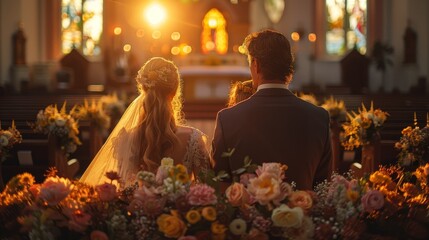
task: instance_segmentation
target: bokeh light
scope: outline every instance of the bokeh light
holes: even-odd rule
[[[167,15],[164,7],[158,3],[153,3],[147,7],[145,11],[145,15],[146,19],[149,23],[151,26],[156,27],[162,24],[165,20]]]

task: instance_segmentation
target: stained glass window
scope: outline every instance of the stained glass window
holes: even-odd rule
[[[224,17],[220,11],[214,8],[209,10],[205,16],[203,20],[203,29],[201,42],[202,46],[202,52],[205,53],[215,52],[221,54],[227,53],[228,47],[228,35],[226,31],[226,21]]]
[[[326,32],[326,52],[330,55],[341,55],[346,52],[346,51],[355,47],[360,53],[365,54],[367,49],[366,45],[367,25],[367,0],[326,0],[327,31]]]
[[[62,53],[67,54],[74,48],[81,50],[84,55],[91,56],[96,56],[101,53],[100,46],[100,41],[103,25],[103,0],[62,0]]]

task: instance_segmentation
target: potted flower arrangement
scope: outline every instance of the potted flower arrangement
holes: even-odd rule
[[[51,105],[42,110],[37,114],[36,121],[30,124],[34,131],[48,135],[49,147],[50,147],[49,156],[50,165],[55,166],[58,170],[60,175],[65,175],[67,167],[67,160],[70,154],[76,151],[77,147],[81,142],[78,137],[79,131],[78,121],[71,115],[74,111],[74,106],[68,114],[66,111],[66,105],[65,101],[60,110],[58,110],[57,105]]]
[[[344,101],[340,100],[336,100],[331,94],[330,98],[326,99],[321,106],[329,112],[330,118],[331,142],[333,154],[333,170],[335,171],[339,170],[340,166],[340,130],[341,132],[340,124],[346,120],[347,113]]]
[[[1,165],[6,159],[10,151],[16,143],[21,143],[22,139],[22,137],[20,133],[17,129],[14,121],[12,121],[12,125],[6,130],[7,129],[2,129],[0,121],[0,189],[4,189],[4,185],[2,175],[2,169]]]
[[[415,127],[408,126],[401,131],[402,135],[399,141],[395,143],[395,148],[399,150],[398,159],[401,165],[406,166],[416,166],[429,162],[429,123],[423,128],[419,128],[415,119]]]
[[[16,143],[21,143],[22,139],[22,137],[20,133],[17,129],[14,121],[12,121],[12,125],[7,130],[1,128],[1,121],[0,124],[0,163],[4,161],[8,155],[8,153]]]
[[[306,94],[301,92],[301,93],[298,94],[298,97],[305,101],[306,101],[310,103],[312,103],[312,104],[317,106],[318,104],[318,102],[316,98],[313,94]]]
[[[344,130],[341,136],[342,140],[342,144],[346,150],[352,150],[358,147],[362,147],[362,168],[363,172],[370,173],[374,171],[378,168],[380,156],[380,134],[379,132],[387,118],[389,114],[379,109],[374,109],[372,101],[369,109],[367,109],[363,103],[362,108],[357,112],[347,113],[349,121],[342,125]]]

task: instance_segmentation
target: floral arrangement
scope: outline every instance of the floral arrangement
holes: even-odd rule
[[[359,109],[358,113],[352,112],[352,114],[348,113],[347,114],[349,121],[343,124],[344,133],[342,133],[342,144],[346,150],[352,150],[355,148],[368,144],[376,138],[379,134],[379,130],[381,129],[389,114],[379,109],[374,109],[372,101],[371,104],[371,108],[367,110],[364,104],[362,104],[362,109]]]
[[[429,235],[429,164],[419,167],[414,173],[406,172],[399,167],[382,168],[366,178],[353,179],[350,174],[345,176],[334,174],[332,178],[317,186],[314,191],[303,191],[295,190],[292,185],[284,181],[287,166],[277,163],[265,163],[261,166],[256,166],[247,161],[244,167],[234,172],[235,181],[226,189],[225,194],[220,194],[216,187],[205,183],[191,181],[186,169],[183,165],[173,165],[173,159],[164,158],[156,174],[142,171],[137,174],[137,182],[119,191],[115,183],[119,178],[115,172],[109,172],[105,175],[112,181],[96,186],[90,186],[80,182],[57,177],[54,171],[49,172],[44,183],[36,184],[33,177],[26,173],[14,177],[0,195],[0,220],[10,223],[0,225],[0,237],[21,237],[25,235],[31,239],[54,239],[66,236],[71,239],[254,239],[374,239],[388,236],[400,239],[427,239]],[[220,176],[215,176],[212,180],[216,183]],[[9,219],[15,219],[14,225]]]
[[[100,101],[97,102],[94,100],[89,104],[87,99],[84,100],[84,105],[79,105],[75,107],[73,113],[72,111],[72,116],[77,119],[79,120],[83,120],[88,121],[95,125],[100,131],[106,133],[107,135],[107,130],[110,126],[110,117],[105,113],[103,109],[102,102]]]
[[[429,190],[428,186],[429,176],[429,164],[420,167],[414,172],[408,172],[397,166],[387,167],[382,167],[368,177],[360,179],[352,179],[350,174],[346,177],[334,174],[330,181],[326,181],[318,186],[316,190],[318,202],[314,208],[313,217],[315,224],[319,227],[316,232],[317,239],[378,239],[383,236],[387,239],[427,239],[429,235],[428,229],[429,225]]]
[[[318,102],[316,98],[313,94],[309,94],[299,93],[298,96],[300,98],[303,100],[313,104],[314,105],[318,106]]]
[[[78,137],[79,132],[78,127],[78,122],[72,115],[74,111],[75,107],[72,108],[68,114],[66,111],[66,103],[65,101],[60,111],[58,110],[57,105],[51,105],[40,111],[37,115],[36,122],[30,124],[34,131],[48,135],[52,135],[58,138],[60,143],[61,148],[68,154],[75,152],[77,148],[81,143]]]
[[[415,123],[415,127],[408,126],[401,131],[402,135],[399,141],[395,143],[395,148],[401,151],[398,156],[398,159],[403,166],[408,166],[417,164],[420,165],[429,162],[429,124],[421,129]]]
[[[12,122],[12,126],[5,130],[1,128],[1,122],[0,125],[0,163],[4,161],[7,157],[8,153],[13,146],[18,143],[21,143],[22,139],[22,137],[20,133],[17,129],[15,124],[13,120]]]
[[[330,98],[326,99],[325,100],[323,104],[320,106],[322,107],[328,111],[332,120],[336,122],[342,122],[346,120],[347,111],[346,108],[345,104],[343,100],[336,100],[331,94]]]
[[[116,93],[111,94],[107,95],[101,97],[99,101],[103,110],[106,114],[112,118],[118,118],[124,113],[125,109],[125,104],[123,100],[119,99]]]

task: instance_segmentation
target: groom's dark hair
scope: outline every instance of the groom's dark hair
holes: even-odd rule
[[[243,45],[245,48],[247,54],[252,60],[253,58],[257,60],[265,80],[280,80],[285,81],[287,76],[293,74],[294,70],[293,65],[294,59],[291,50],[290,43],[284,35],[276,31],[270,30],[262,30],[262,31],[250,34],[245,39]]]

